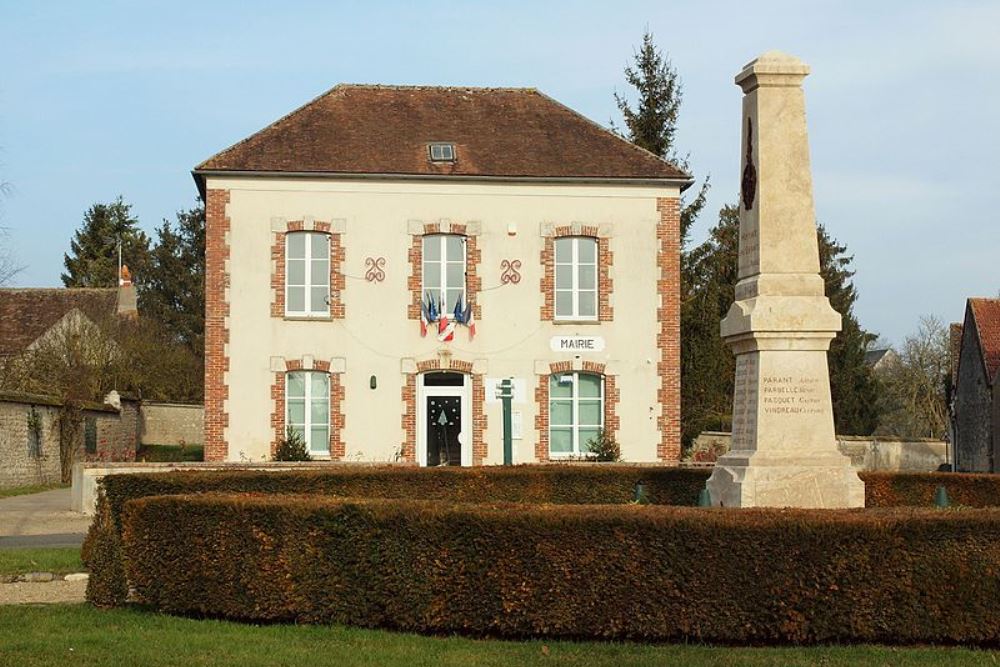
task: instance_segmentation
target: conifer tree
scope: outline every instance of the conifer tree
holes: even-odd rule
[[[131,206],[120,197],[110,204],[96,203],[85,213],[82,227],[76,231],[71,241],[71,252],[64,255],[65,271],[61,277],[65,287],[114,287],[118,285],[118,244],[121,243],[123,263],[130,267],[134,282],[141,285],[148,264],[149,250],[149,238],[138,226],[138,221],[131,213]]]

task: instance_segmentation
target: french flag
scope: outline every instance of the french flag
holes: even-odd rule
[[[463,323],[468,327],[470,340],[474,339],[476,332],[476,328],[472,303],[471,301],[466,304],[466,307],[463,316]]]

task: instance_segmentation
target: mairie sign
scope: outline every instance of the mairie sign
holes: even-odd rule
[[[602,352],[605,348],[605,342],[602,336],[555,336],[550,339],[550,346],[552,351],[559,352],[588,353],[586,352]]]

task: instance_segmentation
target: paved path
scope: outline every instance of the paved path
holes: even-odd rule
[[[45,583],[18,583],[0,584],[0,605],[21,604],[78,603],[84,603],[87,580],[81,581],[56,581]]]
[[[30,535],[0,536],[0,550],[11,548],[46,548],[69,547],[81,547],[86,533],[65,533],[63,534]]]
[[[60,536],[64,541],[68,540],[67,535],[84,535],[90,526],[91,517],[71,511],[71,489],[65,488],[28,495],[0,498],[0,538],[18,536]],[[48,544],[44,546],[57,546],[54,544]],[[0,549],[4,546],[0,540]]]

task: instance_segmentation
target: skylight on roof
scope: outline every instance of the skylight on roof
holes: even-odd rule
[[[433,143],[429,145],[430,160],[433,162],[451,162],[455,161],[455,148],[453,144],[447,143]]]

